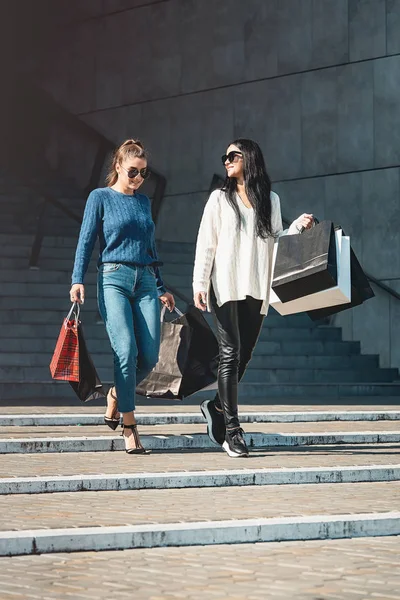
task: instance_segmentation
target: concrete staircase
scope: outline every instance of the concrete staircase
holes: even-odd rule
[[[39,403],[30,406],[28,415],[20,405],[3,409],[0,421],[0,556],[36,555],[36,566],[47,570],[50,559],[38,555],[61,552],[137,549],[179,546],[211,546],[222,543],[218,552],[231,554],[238,551],[225,545],[260,542],[291,541],[292,551],[301,554],[308,550],[308,540],[342,539],[341,549],[346,552],[346,538],[368,537],[368,549],[379,557],[379,545],[375,548],[375,537],[400,536],[400,514],[398,507],[400,468],[398,459],[400,412],[384,404],[369,410],[349,406],[343,411],[337,405],[328,410],[323,404],[317,409],[309,405],[262,408],[253,404],[242,409],[242,420],[251,452],[249,460],[233,461],[210,442],[197,406],[187,406],[185,414],[173,406],[156,407],[151,403],[138,409],[137,414],[143,444],[154,452],[149,456],[129,456],[124,453],[122,437],[104,426],[101,413],[92,405],[76,407],[54,406],[50,414]],[[78,579],[69,555],[64,555],[63,577],[78,589],[83,580]],[[126,553],[118,552],[113,557],[122,567],[128,559]],[[185,576],[180,559],[173,570],[182,580]],[[110,569],[103,569],[95,577],[106,583]],[[13,572],[14,562],[9,562],[5,572]],[[47,577],[42,577],[40,585],[46,590]],[[92,561],[92,554],[86,554],[85,565]],[[202,560],[198,553],[196,562],[201,568]],[[188,550],[181,548],[181,559]],[[261,555],[258,547],[255,560]],[[311,561],[308,572],[314,568]]]
[[[325,572],[339,559],[322,545],[335,539],[339,555],[348,557],[340,571],[352,578],[351,563],[356,542],[362,541],[360,556],[372,555],[374,564],[389,564],[400,535],[400,466],[398,458],[400,443],[399,381],[397,369],[380,369],[378,356],[362,356],[359,343],[342,341],[340,329],[315,325],[304,315],[283,318],[272,311],[266,319],[254,356],[240,389],[241,418],[251,452],[249,459],[233,463],[220,449],[212,445],[197,404],[206,394],[198,394],[181,402],[139,399],[136,413],[144,446],[153,451],[150,456],[126,456],[120,435],[104,426],[102,411],[95,403],[80,404],[67,384],[51,381],[48,366],[62,321],[69,308],[69,287],[78,227],[56,211],[50,215],[50,228],[44,240],[37,271],[27,268],[35,227],[34,216],[40,208],[34,197],[16,204],[0,227],[0,459],[0,570],[7,560],[1,593],[25,596],[27,590],[36,597],[53,597],[48,573],[71,593],[83,598],[92,598],[94,570],[97,596],[109,595],[117,572],[124,587],[133,563],[138,570],[126,594],[148,599],[149,571],[155,597],[169,598],[171,588],[182,598],[182,581],[193,599],[207,597],[207,582],[196,579],[206,565],[203,550],[209,551],[215,575],[241,598],[264,598],[265,589],[270,589],[276,563],[291,564],[309,555],[305,570],[311,574],[321,557],[309,554],[316,543],[325,553]],[[87,277],[87,299],[81,313],[88,345],[104,383],[112,383],[112,357],[104,326],[99,321],[96,303],[96,260],[94,255]],[[193,258],[193,245],[159,242],[165,281],[190,298]],[[267,584],[259,594],[259,568],[265,572],[264,551],[272,561]],[[280,574],[281,597],[297,597],[298,582],[290,589]],[[105,550],[113,550],[112,567],[95,567]],[[192,584],[183,565],[185,560],[197,565]],[[245,569],[252,573],[241,588],[234,577]],[[161,549],[165,573],[151,562]],[[390,598],[394,587],[386,582],[378,589]],[[62,573],[53,561],[52,553],[63,560]],[[174,546],[180,546],[178,560],[173,561]],[[243,560],[251,543],[254,555]],[[364,566],[366,558],[358,558],[357,569]],[[281,558],[287,547],[291,554],[285,561]],[[83,556],[83,573],[76,575]],[[178,299],[178,304],[184,311],[185,303]],[[140,569],[146,581],[140,584]],[[280,542],[278,551],[271,542]],[[77,200],[76,211],[83,209]]]
[[[42,203],[32,191],[0,181],[0,522],[1,597],[68,598],[118,597],[153,598],[249,598],[263,600],[267,597],[293,598],[398,597],[398,564],[400,469],[399,383],[397,369],[379,369],[379,356],[362,356],[359,343],[342,341],[340,329],[314,325],[305,315],[283,318],[271,312],[266,321],[251,364],[240,389],[241,418],[251,452],[248,460],[233,462],[209,440],[198,404],[204,393],[185,399],[184,403],[139,399],[137,414],[143,445],[154,452],[149,456],[127,456],[119,432],[104,427],[102,409],[92,403],[81,405],[68,385],[51,381],[48,366],[63,318],[69,308],[69,284],[79,226],[53,207],[47,212],[45,237],[37,271],[26,268]],[[96,266],[93,258],[87,278],[87,300],[81,312],[88,344],[104,383],[112,383],[110,346],[96,309]],[[193,245],[159,243],[166,281],[190,298]],[[82,214],[83,197],[64,193],[69,207]],[[329,580],[326,587],[316,585],[314,576],[319,567]]]
[[[1,247],[0,278],[2,293],[0,300],[0,390],[3,398],[62,398],[71,395],[70,386],[51,381],[48,366],[62,320],[69,308],[69,295],[70,279],[76,242],[76,235],[45,236],[40,257],[39,270],[28,270],[27,263],[33,237],[30,233],[0,234]],[[380,369],[378,356],[361,356],[359,343],[342,341],[340,328],[317,326],[305,315],[282,317],[271,311],[266,319],[251,363],[241,386],[241,398],[246,402],[256,398],[263,400],[267,397],[303,397],[374,396],[396,396],[400,391],[397,369]],[[86,279],[86,301],[81,313],[88,344],[103,383],[111,383],[113,379],[111,350],[103,324],[99,321],[96,299],[96,254],[95,250]],[[163,274],[165,281],[190,299],[194,245],[159,242],[159,252],[164,263]],[[183,311],[186,305],[178,298],[178,305]]]

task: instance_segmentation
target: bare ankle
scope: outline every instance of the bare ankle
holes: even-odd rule
[[[128,426],[130,425],[134,425],[136,424],[136,420],[133,411],[127,413],[123,413],[123,424]]]

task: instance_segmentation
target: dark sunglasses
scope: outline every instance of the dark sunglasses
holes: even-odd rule
[[[136,178],[139,173],[144,180],[148,178],[151,174],[149,169],[147,167],[145,168],[140,169],[140,170],[136,168],[130,168],[129,170],[121,166],[127,173],[128,177],[132,179]]]
[[[220,158],[224,166],[226,161],[227,161],[230,163],[234,162],[234,160],[236,156],[241,157],[243,156],[241,152],[236,151],[232,151],[227,154],[225,154]]]

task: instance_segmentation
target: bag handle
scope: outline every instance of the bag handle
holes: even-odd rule
[[[164,321],[167,307],[164,304],[161,310],[161,314],[160,319],[162,323]],[[176,312],[180,318],[183,316],[183,313],[175,306],[172,312]]]
[[[72,305],[70,310],[65,320],[65,327],[67,327],[72,315],[74,315],[76,323],[77,324],[79,319],[80,311],[80,307],[79,303],[75,302]]]
[[[320,223],[319,219],[315,217],[313,217],[313,227],[318,224]],[[303,227],[302,225],[300,229],[298,229],[300,235],[301,234],[304,232],[305,228],[304,225]]]

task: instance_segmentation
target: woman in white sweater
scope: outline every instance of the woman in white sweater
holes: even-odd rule
[[[244,457],[249,455],[238,416],[238,383],[243,376],[257,341],[264,317],[268,311],[274,240],[283,233],[279,196],[271,191],[271,184],[260,147],[256,142],[246,139],[238,139],[231,144],[222,158],[227,174],[223,188],[212,193],[205,207],[198,235],[193,280],[194,301],[197,308],[212,311],[216,326],[220,355],[218,378],[218,393],[214,400],[203,401],[201,408],[208,424],[208,433],[212,441],[220,445],[232,457]],[[293,222],[287,233],[294,234],[312,226],[313,219],[311,214],[303,214]]]

